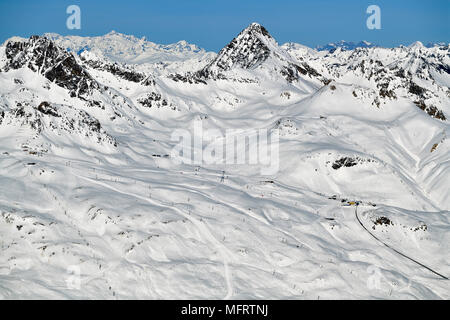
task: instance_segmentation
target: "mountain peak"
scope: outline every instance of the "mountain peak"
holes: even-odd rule
[[[424,44],[423,46],[422,42],[418,41],[415,41],[415,42],[408,46],[408,48],[413,49],[417,49],[415,48],[419,49],[424,48]]]
[[[257,67],[269,57],[271,51],[279,47],[276,42],[266,29],[258,23],[254,22],[240,32],[238,36],[233,39],[230,43],[221,50],[215,60],[211,62],[211,64],[206,67],[208,73],[215,73],[232,69],[235,67],[239,67],[245,69],[252,69]]]
[[[260,24],[256,22],[254,22],[252,23],[240,33],[238,37],[241,35],[243,35],[250,34],[250,35],[259,37],[260,36],[266,37],[270,39],[274,39],[273,38],[270,34],[265,27]]]
[[[120,33],[115,31],[116,30],[112,30],[105,35],[120,35]]]
[[[266,28],[260,24],[256,22],[251,23],[246,29],[243,30],[255,30],[259,31],[263,33],[268,33]]]
[[[73,54],[62,48],[46,37],[34,35],[25,41],[9,41],[6,46],[5,51],[7,62],[4,70],[7,71],[26,67],[34,72],[42,74],[45,78],[70,91],[71,96],[81,96],[90,92],[94,89],[99,89],[100,86],[83,67],[79,65]]]
[[[349,41],[341,40],[341,41],[334,43],[328,43],[327,45],[321,46],[317,46],[316,49],[318,51],[333,51],[339,48],[343,51],[352,50],[353,50],[357,48],[369,48],[376,47],[376,45],[367,41],[364,40],[357,43],[356,43]]]
[[[264,27],[257,23],[252,23],[246,28],[226,46],[222,49],[214,60],[196,73],[197,78],[202,80],[207,79],[227,79],[225,73],[228,71],[241,69],[248,70],[265,70],[265,72],[271,74],[271,77],[278,75],[284,78],[291,83],[298,80],[303,76],[307,76],[311,79],[315,77],[315,81],[322,81],[318,79],[321,75],[314,69],[304,62],[299,64],[284,48],[280,47],[275,40]],[[248,79],[243,80],[248,82]]]

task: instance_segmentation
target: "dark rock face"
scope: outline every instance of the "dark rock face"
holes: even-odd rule
[[[212,66],[216,66],[220,71],[227,71],[237,66],[246,69],[251,69],[256,67],[266,60],[270,54],[270,50],[263,40],[265,38],[272,41],[273,39],[266,29],[262,26],[255,23],[244,30],[225,47],[220,51],[216,59],[208,66],[204,69],[211,69]]]
[[[202,74],[198,72],[198,73],[191,74],[193,73],[188,73],[184,75],[176,74],[170,74],[168,77],[174,81],[177,82],[182,82],[192,84],[197,84],[201,83],[206,85],[207,84],[205,80],[204,81],[205,76],[202,76]]]
[[[289,83],[298,80],[301,76],[318,77],[321,75],[306,63],[299,65],[291,61],[288,54],[279,48],[275,40],[264,27],[256,23],[253,23],[245,29],[225,47],[220,51],[217,57],[202,69],[194,73],[185,76],[177,75],[172,75],[171,78],[175,81],[179,81],[191,83],[207,83],[204,81],[208,79],[217,80],[225,80],[227,77],[224,72],[237,68],[249,70],[258,68],[261,65],[271,56],[279,60],[282,66],[279,72]],[[241,82],[255,82],[251,79],[228,79],[230,80]]]
[[[357,156],[353,158],[351,157],[342,157],[338,159],[332,164],[332,169],[337,170],[343,167],[352,167],[358,165],[356,164],[369,163],[374,163],[377,161],[376,160],[368,158],[362,158]]]
[[[285,77],[288,82],[292,82],[297,80],[300,76],[301,75],[307,75],[311,77],[319,77],[320,75],[317,71],[308,65],[309,64],[303,63],[301,66],[296,64],[290,63],[288,65],[281,70],[281,74]]]
[[[41,103],[40,104],[37,108],[37,110],[44,114],[56,117],[60,117],[62,116],[58,114],[56,107],[53,106],[48,102],[45,101]]]
[[[82,123],[83,123],[93,132],[100,133],[101,128],[101,124],[100,123],[97,119],[90,117],[86,117],[82,119]]]
[[[154,83],[150,81],[143,81],[149,78],[145,75],[134,70],[130,70],[123,66],[121,66],[117,63],[106,63],[98,61],[91,61],[83,60],[87,65],[97,70],[106,71],[123,79],[133,82],[138,83],[142,82],[145,85],[150,85]]]
[[[170,108],[175,109],[172,104],[169,104],[167,100],[163,98],[161,94],[156,92],[150,92],[152,93],[146,95],[145,97],[138,99],[138,101],[143,107],[150,108],[154,107],[158,108],[165,107],[169,106]]]
[[[223,72],[236,68],[253,69],[257,67],[267,60],[271,53],[270,49],[267,45],[268,42],[275,41],[265,28],[257,23],[254,23],[245,29],[225,47],[220,51],[217,57],[201,70],[188,77],[188,82],[192,81],[195,83],[202,82],[198,79],[211,79],[215,80],[222,79],[227,79]]]
[[[358,162],[354,159],[349,157],[344,157],[337,160],[333,163],[332,168],[336,170],[342,167],[351,167],[356,165],[357,163]]]
[[[4,71],[26,67],[33,71],[40,73],[49,80],[56,83],[59,86],[69,90],[71,95],[80,97],[90,93],[94,89],[100,89],[99,85],[77,62],[74,56],[65,50],[57,46],[51,41],[45,37],[33,36],[25,42],[9,42],[6,46],[6,56],[8,60]]]
[[[446,120],[446,118],[443,112],[433,105],[427,106],[423,100],[419,100],[414,102],[418,108],[419,107],[422,110],[428,113],[431,117],[444,121]]]
[[[434,68],[437,72],[442,73],[450,74],[450,65],[442,63],[438,63],[436,64],[431,64],[432,68]]]
[[[420,97],[423,97],[426,91],[427,90],[423,88],[411,81],[409,87],[409,92],[412,94],[416,95]]]
[[[383,216],[382,217],[378,217],[374,222],[374,226],[372,227],[375,231],[375,226],[377,225],[381,225],[381,226],[385,225],[386,226],[393,225],[392,221],[388,218]]]

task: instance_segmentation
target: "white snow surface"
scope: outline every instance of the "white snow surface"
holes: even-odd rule
[[[190,68],[198,66],[198,70],[217,55],[213,52],[208,52],[194,44],[191,44],[183,40],[176,43],[166,45],[158,44],[146,40],[145,37],[140,38],[130,35],[126,35],[112,30],[111,32],[103,36],[88,37],[72,36],[63,36],[53,33],[43,34],[60,46],[79,54],[83,52],[90,51],[99,57],[114,62],[123,63],[131,65],[138,64],[143,69],[150,73],[184,72],[190,70]]]
[[[229,79],[205,80],[206,84],[175,81],[166,75],[200,70],[217,56],[185,42],[165,46],[113,32],[102,37],[47,36],[64,48],[70,48],[77,61],[105,90],[94,90],[88,99],[74,96],[41,73],[26,67],[6,70],[6,42],[0,49],[0,257],[0,299],[37,298],[66,299],[450,299],[450,283],[380,243],[359,224],[351,201],[362,201],[357,210],[362,224],[383,242],[445,276],[450,277],[450,128],[448,120],[438,119],[418,108],[402,77],[394,76],[399,69],[412,73],[412,81],[427,91],[421,99],[450,116],[449,73],[436,67],[439,63],[449,69],[449,46],[428,48],[417,44],[398,48],[367,48],[329,53],[290,43],[280,46],[274,41],[266,42],[272,54],[258,69],[231,68]],[[204,129],[265,129],[280,136],[279,150],[280,168],[274,175],[263,176],[259,165],[185,164],[175,162],[170,153],[178,142],[170,138],[175,129],[191,129],[200,118]],[[121,64],[155,79],[152,85],[129,81],[107,71],[86,65],[87,60]],[[291,83],[276,73],[286,63],[306,63],[331,82],[322,83],[322,78],[305,75]],[[355,160],[356,165],[334,169],[333,164],[346,156]],[[162,98],[147,108],[140,102],[154,92]],[[380,84],[387,82],[396,98],[380,96]],[[46,101],[58,116],[41,109]],[[385,217],[390,223],[375,223]],[[255,79],[246,83],[235,79]],[[83,60],[77,54],[85,51]]]

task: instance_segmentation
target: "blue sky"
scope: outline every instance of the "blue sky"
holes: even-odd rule
[[[406,45],[418,40],[424,42],[450,42],[450,0],[444,0],[319,0],[312,1],[292,0],[220,0],[137,0],[117,1],[33,0],[0,0],[0,43],[14,35],[26,37],[47,32],[54,32],[65,35],[95,36],[105,34],[112,30],[141,37],[146,36],[148,40],[158,43],[172,43],[183,39],[209,50],[218,51],[251,22],[258,22],[265,26],[280,44],[290,41],[304,44],[312,47],[341,40],[355,41],[366,40],[385,46]],[[80,5],[81,11],[81,30],[70,30],[66,28],[66,8],[72,4]],[[369,30],[366,26],[367,17],[366,8],[372,4],[378,5],[381,10],[381,30]]]

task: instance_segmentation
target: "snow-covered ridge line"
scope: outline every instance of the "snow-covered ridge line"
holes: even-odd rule
[[[48,33],[44,35],[59,45],[77,53],[87,50],[92,51],[97,54],[100,54],[113,61],[124,63],[132,64],[153,63],[163,61],[181,61],[192,58],[199,58],[208,53],[204,49],[183,40],[173,44],[163,45],[147,41],[145,37],[137,38],[131,35],[126,35],[113,31],[103,36],[88,37],[70,36],[63,36],[53,33]]]
[[[204,49],[196,45],[183,40],[170,44],[158,44],[147,40],[145,36],[140,38],[130,35],[117,32],[114,30],[102,36],[76,36],[68,35],[64,36],[56,33],[44,33],[43,36],[47,37],[59,45],[71,51],[78,53],[88,50],[93,50],[98,54],[102,54],[114,61],[119,62],[132,64],[137,63],[153,63],[161,61],[173,61],[202,56],[207,53]],[[359,42],[341,40],[339,41],[330,43],[312,48],[293,42],[286,43],[281,47],[292,46],[299,46],[311,51],[333,51],[339,48],[344,51],[350,51],[359,48],[384,48],[380,46],[364,40]],[[424,46],[419,40],[406,46],[411,47],[419,45],[426,48],[445,47],[450,44],[443,42],[435,43],[429,42]],[[26,38],[18,37],[11,37],[2,44],[4,47],[8,41],[26,41]],[[401,45],[393,48],[401,48],[405,46]],[[259,25],[256,22],[251,25]]]

